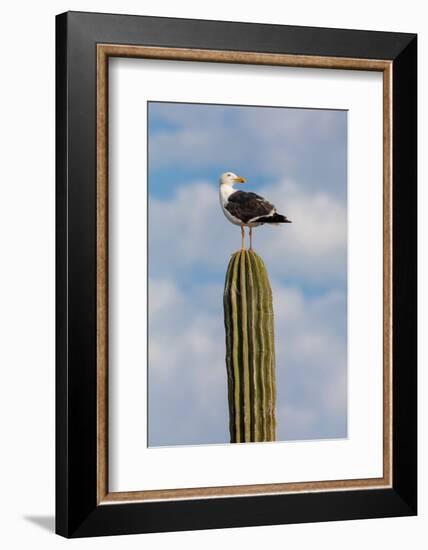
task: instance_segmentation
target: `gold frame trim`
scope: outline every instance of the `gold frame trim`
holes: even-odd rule
[[[112,503],[223,497],[286,493],[384,488],[392,486],[392,275],[392,61],[363,59],[213,50],[98,44],[97,49],[97,505],[106,505]],[[121,492],[109,492],[108,487],[108,61],[109,57],[125,57],[172,60],[267,65],[373,71],[383,72],[383,477],[379,478],[233,486]]]

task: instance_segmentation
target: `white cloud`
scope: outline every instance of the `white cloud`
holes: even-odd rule
[[[276,276],[297,277],[303,282],[325,283],[330,280],[343,282],[346,275],[346,247],[347,233],[346,208],[342,201],[324,192],[311,193],[290,181],[280,181],[265,188],[262,194],[276,205],[279,211],[285,213],[294,223],[281,226],[264,226],[254,230],[255,247],[265,259],[271,273]],[[154,272],[166,272],[168,265],[173,265],[175,269],[188,269],[195,266],[217,269],[224,265],[228,255],[234,252],[240,245],[240,229],[230,224],[224,217],[220,209],[217,189],[206,182],[194,182],[182,186],[173,197],[163,200],[152,198],[150,202],[150,253]]]
[[[213,285],[205,290],[204,295],[191,292],[185,293],[179,290],[171,280],[150,281],[150,301],[156,304],[158,291],[164,306],[152,308],[150,313],[149,346],[149,436],[151,444],[186,444],[227,442],[228,438],[227,401],[227,383],[224,359],[224,339],[221,300],[223,289]],[[215,300],[218,305],[217,310],[211,306]],[[165,301],[165,297],[170,297],[170,302]]]
[[[219,285],[202,286],[196,291],[180,291],[172,280],[163,280],[150,282],[151,301],[156,302],[158,292],[162,306],[151,310],[150,321],[150,444],[172,444],[223,443],[228,441],[227,389],[222,301],[223,288]],[[299,289],[286,287],[273,280],[277,367],[277,391],[278,439],[305,439],[344,436],[346,427],[346,341],[343,336],[344,308],[345,295],[335,290],[317,298],[307,298]]]
[[[263,189],[261,193],[274,203],[279,212],[284,213],[292,220],[292,224],[285,226],[264,226],[255,232],[256,243],[274,272],[286,276],[299,276],[302,280],[320,282],[330,278],[343,281],[346,273],[347,227],[346,207],[343,202],[322,191],[312,193],[299,188],[294,182],[282,181]]]
[[[152,280],[150,283],[150,287],[151,291],[149,297],[149,314],[152,319],[162,318],[163,316],[171,311],[177,310],[177,308],[182,307],[185,301],[183,297],[179,292],[176,286],[169,280],[162,279],[160,280]]]
[[[314,157],[317,152],[322,150],[324,159],[331,156],[338,165],[344,160],[346,147],[345,128],[346,113],[342,112],[312,109],[256,108],[166,104],[152,104],[150,108],[153,116],[167,124],[166,128],[159,129],[150,135],[150,161],[154,168],[169,166],[191,168],[204,168],[221,165],[228,169],[238,166],[245,166],[248,170],[248,174],[253,173],[282,177],[309,161],[318,164]]]
[[[278,281],[272,280],[274,307],[276,339],[279,432],[285,439],[321,437],[344,435],[346,424],[346,298],[345,292],[329,291],[318,297],[308,297],[296,288],[291,288],[281,285]],[[307,427],[303,430],[302,421]]]

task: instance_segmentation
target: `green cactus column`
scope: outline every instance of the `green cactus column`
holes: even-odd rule
[[[241,250],[232,256],[227,270],[224,293],[224,313],[226,337],[226,360],[228,379],[229,416],[230,420],[229,425],[231,442],[251,442],[274,441],[276,437],[276,421],[275,410],[276,394],[275,373],[274,318],[272,302],[272,293],[266,268],[261,258],[253,250]]]

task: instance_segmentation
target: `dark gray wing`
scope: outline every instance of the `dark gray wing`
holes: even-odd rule
[[[228,201],[225,207],[229,213],[240,220],[245,223],[256,218],[266,216],[272,213],[272,210],[275,210],[273,205],[262,197],[252,192],[237,191],[229,196]]]

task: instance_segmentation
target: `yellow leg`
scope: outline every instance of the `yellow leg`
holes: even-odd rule
[[[252,243],[252,228],[250,225],[249,231],[250,247],[250,248],[248,249],[253,250]]]
[[[241,249],[244,250],[245,250],[245,235],[244,226],[241,226],[241,234],[242,242]]]

